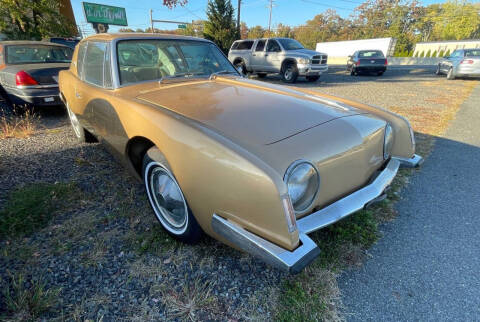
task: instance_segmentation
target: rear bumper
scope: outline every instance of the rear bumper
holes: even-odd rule
[[[61,105],[62,103],[59,97],[59,90],[58,86],[50,86],[52,87],[30,88],[4,88],[11,102],[18,105],[31,104],[37,106],[46,106]]]
[[[284,249],[266,240],[215,214],[212,219],[212,227],[215,232],[241,249],[253,255],[274,266],[291,273],[298,273],[314,259],[320,254],[320,250],[316,244],[306,235],[332,224],[363,208],[383,195],[385,190],[391,183],[395,177],[400,165],[400,161],[393,159],[388,162],[385,168],[371,183],[322,209],[302,218],[297,220],[297,224],[299,235],[301,245],[292,251]]]
[[[387,68],[388,67],[383,65],[373,66],[368,66],[370,65],[364,66],[360,65],[354,67],[356,71],[361,72],[385,72]]]

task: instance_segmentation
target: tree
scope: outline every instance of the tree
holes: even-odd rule
[[[258,25],[257,26],[250,28],[248,32],[248,38],[251,39],[261,38],[264,37],[265,31],[266,30],[262,27]]]
[[[290,26],[284,25],[280,23],[277,26],[275,33],[276,38],[277,37],[290,38],[292,35],[292,30]]]
[[[191,24],[187,24],[185,29],[178,29],[177,32],[178,34],[196,37],[203,37],[204,29],[204,25],[205,21],[201,20],[196,20]]]
[[[239,39],[238,31],[236,27],[236,21],[234,18],[234,10],[230,0],[209,0],[207,7],[207,20],[205,24],[203,33],[205,38],[214,41],[226,54],[234,40]]]
[[[131,32],[135,32],[133,29],[129,28],[119,28],[119,30],[117,31],[122,32],[128,33]]]
[[[183,6],[187,4],[188,0],[163,0],[163,5],[169,7],[169,8],[173,8],[177,5],[179,5]]]
[[[241,22],[240,25],[240,38],[243,39],[247,39],[249,30],[245,22]]]
[[[0,0],[0,33],[6,34],[8,38],[12,39],[39,40],[43,38],[54,36],[62,36],[69,37],[77,35],[78,31],[73,23],[59,13],[60,3],[56,0]]]

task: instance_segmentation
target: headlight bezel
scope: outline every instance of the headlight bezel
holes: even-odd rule
[[[311,59],[310,58],[302,57],[301,58],[297,58],[297,62],[300,64],[309,64],[311,63]]]
[[[296,215],[305,212],[312,205],[316,198],[320,190],[320,186],[321,180],[319,172],[315,165],[311,162],[303,159],[299,159],[291,163],[285,172],[283,180],[287,187],[287,193],[291,201],[292,207]],[[307,181],[308,186],[305,189],[304,193],[300,197],[296,199],[292,198],[291,192],[289,188],[289,181],[294,173],[300,169],[302,165],[308,165],[310,170],[312,170],[313,177],[310,177]],[[301,201],[298,206],[294,204],[299,201]]]
[[[387,123],[385,127],[384,134],[383,154],[384,161],[391,157],[391,152],[393,147],[393,143],[394,137],[393,129],[390,123]]]

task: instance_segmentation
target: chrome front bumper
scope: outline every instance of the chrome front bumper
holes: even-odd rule
[[[317,76],[327,72],[328,70],[328,65],[324,64],[297,64],[297,66],[298,72],[300,76]]]
[[[316,212],[297,220],[297,225],[299,233],[300,245],[295,250],[291,251],[282,248],[215,214],[212,219],[212,227],[215,232],[241,249],[259,258],[273,266],[292,273],[298,273],[316,257],[320,254],[320,249],[307,234],[332,224],[363,208],[374,200],[383,195],[385,190],[391,183],[395,177],[400,166],[400,160],[393,159],[388,162],[385,168],[371,183],[364,187]]]
[[[420,156],[416,154],[411,158],[401,158],[395,157],[393,158],[397,160],[400,162],[401,166],[401,167],[410,168],[414,168],[418,167],[422,164],[424,160],[423,157]]]

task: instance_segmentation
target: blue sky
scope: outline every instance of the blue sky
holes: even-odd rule
[[[171,20],[176,20],[188,22],[193,20],[206,18],[205,11],[208,0],[189,0],[187,5],[183,7],[179,6],[173,9],[168,9],[162,5],[163,0],[103,0],[99,1],[91,0],[87,2],[94,2],[126,8],[127,17],[130,28],[134,29],[139,28],[143,29],[149,26],[149,11],[152,7],[154,19]],[[275,0],[274,5],[272,19],[272,26],[281,23],[293,26],[301,24],[329,8],[334,9],[342,16],[347,17],[352,13],[355,7],[362,3],[362,0],[343,0],[339,1],[323,0]],[[241,21],[246,22],[248,26],[260,25],[266,27],[268,26],[268,18],[269,10],[267,7],[269,0],[242,0],[241,13]],[[71,0],[72,5],[77,22],[86,33],[94,33],[90,25],[86,23],[83,12],[82,5],[80,0]],[[170,24],[155,24],[155,28],[166,29],[176,29],[176,25]],[[445,2],[443,1],[425,0],[421,2],[426,5],[436,2]],[[109,31],[113,32],[120,27],[115,26],[111,26]],[[235,10],[237,6],[237,0],[231,0]]]

